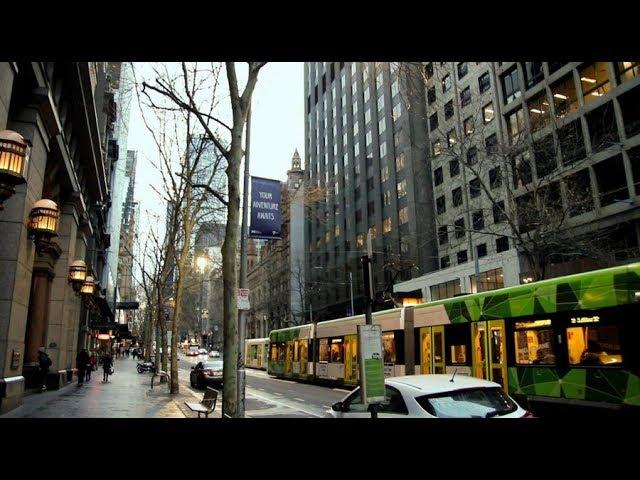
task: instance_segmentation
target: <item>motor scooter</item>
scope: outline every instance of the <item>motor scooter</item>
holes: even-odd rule
[[[138,373],[150,372],[155,373],[156,371],[156,367],[154,362],[138,362],[137,365],[137,369]]]

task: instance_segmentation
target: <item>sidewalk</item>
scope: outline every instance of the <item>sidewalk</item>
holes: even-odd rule
[[[192,412],[184,405],[185,401],[196,402],[202,399],[202,393],[196,398],[184,384],[184,379],[181,379],[180,394],[170,395],[166,384],[154,384],[153,390],[150,389],[151,373],[138,374],[136,370],[137,361],[130,358],[121,358],[114,361],[115,374],[109,377],[108,383],[102,382],[103,376],[102,368],[92,372],[91,380],[80,387],[74,382],[56,391],[47,391],[41,394],[25,396],[23,405],[1,416],[0,418],[174,418],[197,417],[196,413]],[[210,418],[220,418],[221,403],[219,402]]]

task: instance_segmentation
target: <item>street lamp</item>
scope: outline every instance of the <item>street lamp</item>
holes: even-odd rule
[[[69,268],[69,272],[68,281],[72,286],[75,292],[79,292],[86,279],[87,275],[87,268],[86,263],[82,260],[77,260],[72,262]]]
[[[34,241],[36,246],[37,251],[41,251],[49,245],[51,238],[57,236],[57,230],[60,212],[56,203],[51,200],[45,199],[41,199],[35,203],[29,215],[28,230],[30,236],[34,237]]]
[[[21,184],[26,183],[26,175],[30,148],[26,141],[19,133],[9,130],[4,130],[0,132],[0,210],[4,209],[3,202],[15,194],[15,186]]]
[[[95,284],[94,277],[90,276],[87,276],[81,287],[80,292],[81,294],[89,296],[94,294],[95,289]]]

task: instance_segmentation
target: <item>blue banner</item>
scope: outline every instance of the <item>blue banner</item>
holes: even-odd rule
[[[281,191],[281,182],[278,180],[273,180],[256,177],[251,177],[251,218],[249,236],[251,238],[266,239],[281,239],[281,211],[280,207]]]

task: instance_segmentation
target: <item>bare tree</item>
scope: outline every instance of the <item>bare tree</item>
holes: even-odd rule
[[[205,66],[197,63],[189,65],[183,62],[180,66],[181,74],[173,76],[165,72],[157,72],[153,81],[143,83],[143,90],[151,106],[161,111],[179,111],[198,124],[207,140],[212,142],[226,161],[227,191],[225,196],[207,184],[196,184],[186,181],[190,188],[198,186],[218,199],[226,208],[226,224],[225,239],[222,250],[223,257],[224,311],[224,341],[223,414],[235,417],[237,408],[238,322],[236,298],[237,285],[237,271],[236,252],[239,239],[240,179],[239,170],[244,153],[243,144],[243,135],[253,92],[256,85],[260,69],[264,66],[265,62],[249,62],[246,82],[242,91],[238,79],[234,62],[226,62],[225,67],[229,97],[223,96],[219,91],[219,73],[222,69],[221,65],[212,64]],[[227,98],[231,113],[231,121],[227,123],[219,113],[222,99]],[[157,102],[157,98],[165,99],[171,106]],[[187,241],[187,228],[183,240]]]

